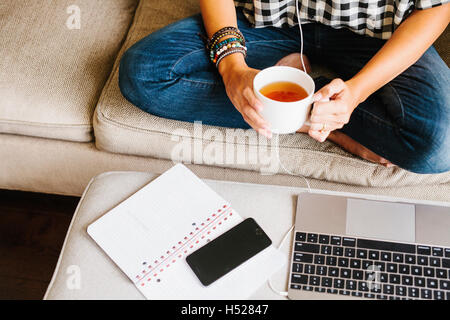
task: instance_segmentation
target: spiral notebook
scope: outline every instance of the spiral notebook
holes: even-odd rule
[[[113,261],[130,279],[141,293],[148,299],[245,299],[250,297],[270,276],[284,265],[287,259],[285,255],[272,246],[261,252],[209,286],[204,287],[184,259],[190,254],[241,222],[243,218],[229,204],[184,166],[179,164],[163,174],[106,214],[88,227],[88,233]]]

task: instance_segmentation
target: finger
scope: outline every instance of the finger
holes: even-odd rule
[[[336,100],[331,100],[333,101],[325,102],[317,102],[315,103],[311,114],[314,116],[321,115],[338,115],[347,114],[347,109],[345,105],[340,101]]]
[[[329,84],[325,86],[316,93],[313,98],[314,102],[320,101],[324,99],[329,99],[336,94],[340,92],[344,89],[345,84],[343,80],[341,79],[334,79],[334,80],[329,83]]]
[[[311,137],[320,142],[324,142],[328,137],[330,133],[330,131],[316,131],[310,130],[308,133]]]
[[[247,88],[244,89],[243,94],[247,101],[249,105],[259,112],[262,111],[263,107],[262,104],[257,98],[251,89],[247,87]]]
[[[327,123],[311,123],[310,130],[315,131],[332,131],[343,128],[344,124],[342,123],[333,122],[329,122]]]
[[[270,139],[272,138],[272,132],[268,129],[262,128],[258,128],[257,124],[255,123],[250,119],[247,116],[243,115],[244,120],[256,131],[260,134]]]
[[[259,130],[259,128],[269,129],[269,124],[254,110],[251,106],[247,105],[242,110],[246,117],[250,119],[256,126]]]
[[[349,116],[346,114],[341,114],[337,115],[335,114],[317,115],[313,114],[315,115],[311,115],[310,120],[311,123],[321,123],[330,124],[330,125],[334,123],[341,123],[345,124],[349,122]]]

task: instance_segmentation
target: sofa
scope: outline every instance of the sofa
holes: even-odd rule
[[[450,201],[450,172],[433,175],[421,175],[408,172],[398,167],[388,168],[363,160],[346,152],[331,142],[319,143],[304,134],[282,135],[277,137],[275,145],[250,132],[236,131],[230,139],[225,128],[203,126],[160,118],[147,114],[131,104],[121,95],[118,85],[118,71],[120,59],[126,49],[150,33],[174,21],[199,12],[197,0],[57,0],[10,0],[0,2],[0,189],[4,189],[79,196],[93,177],[108,171],[143,171],[159,174],[170,168],[176,162],[183,162],[201,178],[273,185],[304,186],[337,191],[378,194],[425,200]],[[447,64],[450,60],[448,29],[435,44]],[[236,151],[242,158],[229,161],[216,150]],[[275,154],[281,165],[269,166],[267,160]],[[313,66],[314,75],[328,73],[320,66]],[[180,144],[188,148],[178,153]],[[266,156],[261,156],[261,145],[264,149]]]

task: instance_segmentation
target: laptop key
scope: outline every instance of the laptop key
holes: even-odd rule
[[[331,266],[336,266],[337,264],[337,258],[333,256],[327,256],[326,261],[326,265]]]
[[[392,257],[392,254],[389,252],[381,252],[381,260],[383,261],[390,262]]]
[[[339,294],[341,295],[348,296],[352,293],[351,292],[347,290],[339,290]]]
[[[399,263],[403,263],[403,254],[397,253],[393,253],[393,261]]]
[[[353,270],[352,274],[352,278],[358,280],[362,280],[364,277],[364,272],[361,270]]]
[[[296,274],[292,274],[291,281],[291,283],[300,284],[307,284],[308,282],[308,276],[306,275]]]
[[[366,298],[374,299],[375,298],[375,294],[371,293],[365,293],[364,296]]]
[[[344,256],[347,257],[351,257],[349,258],[355,257],[356,254],[356,250],[354,248],[350,248],[348,247],[344,249]]]
[[[296,235],[296,241],[302,242],[306,241],[306,233],[302,232],[297,232]]]
[[[402,276],[402,285],[405,285],[409,286],[413,285],[413,277],[411,276]]]
[[[427,246],[418,245],[417,248],[417,254],[420,255],[431,255],[431,247]]]
[[[354,291],[351,293],[352,296],[357,297],[362,297],[363,295],[363,293],[362,292]]]
[[[292,272],[298,273],[302,273],[303,271],[303,264],[299,263],[293,263],[292,268]]]
[[[314,291],[322,293],[326,292],[326,289],[322,287],[315,287]]]
[[[418,256],[417,259],[417,264],[424,266],[428,266],[428,257],[424,256]]]
[[[290,288],[292,289],[301,290],[301,285],[295,284],[291,284]]]
[[[450,281],[444,280],[440,280],[439,283],[440,283],[440,287],[438,287],[442,290],[450,290]]]
[[[333,255],[338,256],[343,256],[343,247],[339,247],[335,246],[333,248]]]
[[[444,252],[443,249],[444,248],[434,247],[432,249],[432,256],[442,257]]]
[[[353,280],[346,280],[346,284],[345,288],[348,290],[356,290],[357,286],[357,281]]]
[[[388,298],[389,297],[385,295],[381,295],[379,293],[376,297],[377,299],[382,300],[387,300]]]
[[[334,278],[333,284],[334,288],[341,289],[343,289],[345,284],[345,281],[342,279],[336,278],[335,280]]]
[[[312,291],[315,289],[311,286],[304,285],[302,288],[302,290],[307,291]]]
[[[358,249],[357,252],[357,257],[361,259],[367,259],[367,250],[363,249]]]
[[[341,237],[337,236],[332,236],[331,239],[331,243],[332,245],[336,245],[340,246],[341,244]]]
[[[313,261],[313,255],[311,254],[307,254],[295,252],[294,255],[294,261],[297,262],[308,263],[312,263]]]
[[[324,255],[330,255],[332,252],[332,247],[328,245],[323,245],[322,244],[320,253]]]
[[[398,269],[398,265],[393,263],[389,263],[387,264],[387,268],[386,270],[391,273],[397,273]]]
[[[369,255],[368,255],[370,260],[379,260],[379,252],[377,251],[369,250]]]
[[[395,294],[398,296],[406,296],[406,287],[402,286],[396,286],[395,289]]]
[[[441,265],[441,260],[440,258],[436,258],[432,257],[431,259],[430,257],[430,266],[436,267],[440,267]]]
[[[333,294],[337,294],[338,292],[338,290],[336,289],[327,289],[327,293]]]
[[[421,276],[422,274],[422,267],[418,266],[412,266],[411,269],[411,274],[417,276]]]
[[[425,267],[424,270],[424,276],[429,277],[433,277],[435,276],[435,272],[433,268],[431,268]]]
[[[357,259],[351,259],[350,262],[350,267],[353,268],[357,269],[361,268],[361,260]]]
[[[432,299],[432,290],[428,289],[421,289],[420,292],[420,297],[423,299]]]
[[[450,259],[442,259],[442,267],[446,268],[450,268]]]
[[[436,277],[445,279],[447,278],[447,274],[448,274],[447,270],[443,269],[436,269]]]
[[[310,276],[309,281],[309,285],[315,286],[319,286],[320,284],[320,277],[316,276]]]
[[[409,265],[405,265],[401,264],[400,266],[399,264],[399,273],[402,274],[409,274],[410,270],[410,266]]]
[[[315,253],[319,253],[320,249],[320,246],[316,244],[310,243],[295,242],[295,251],[300,252]]]
[[[450,258],[450,248],[445,248],[444,250],[444,254],[446,258]]]
[[[355,247],[356,245],[356,240],[357,239],[353,238],[344,237],[342,240],[342,245],[348,247]]]
[[[394,294],[394,285],[388,284],[384,284],[382,288],[382,292],[385,294],[391,295]]]
[[[427,287],[430,288],[436,289],[438,288],[438,284],[437,280],[428,278],[427,281]]]
[[[414,285],[417,287],[425,287],[426,283],[426,282],[425,278],[421,277],[415,277],[414,280]]]
[[[349,259],[347,258],[340,257],[342,258],[338,258],[338,266],[341,267],[347,268],[349,265]]]
[[[327,275],[327,267],[323,266],[317,266],[316,270],[316,274],[321,276],[326,275]]]
[[[317,243],[318,241],[318,234],[310,233],[307,236],[307,242],[310,243]]]
[[[389,282],[392,284],[400,284],[400,279],[401,281],[400,275],[396,274],[390,274],[389,277]]]
[[[342,268],[340,274],[340,276],[343,278],[347,278],[345,279],[351,278],[351,271],[350,269]]]
[[[368,285],[366,281],[358,281],[358,291],[363,292],[368,292],[369,290]]]
[[[315,274],[315,265],[310,264],[306,264],[305,266],[304,264],[304,273],[307,274],[311,274],[311,275]]]
[[[339,275],[339,268],[333,267],[329,267],[328,276],[334,277],[338,277]]]
[[[325,256],[321,255],[315,255],[314,258],[314,263],[320,265],[324,265],[325,263]]]
[[[443,300],[445,299],[445,295],[444,291],[435,290],[433,293],[434,299],[435,300]]]
[[[319,235],[319,243],[324,244],[329,244],[330,238],[330,236],[328,235]]]
[[[419,294],[419,289],[414,287],[409,287],[408,290],[408,296],[412,298],[418,298],[420,293]]]
[[[407,255],[409,254],[405,255],[405,262],[408,264],[415,264],[416,262],[416,257],[413,255]]]
[[[380,273],[379,278],[380,276],[380,282],[383,283],[387,283],[388,281],[388,274],[386,273]]]
[[[322,277],[322,284],[321,282],[322,287],[328,287],[328,288],[332,287],[332,278],[328,277]]]

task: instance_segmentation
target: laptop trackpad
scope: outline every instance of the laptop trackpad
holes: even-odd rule
[[[356,199],[349,199],[347,201],[347,212],[346,231],[347,235],[398,241],[405,242],[415,242],[415,205],[411,204],[384,202]]]

